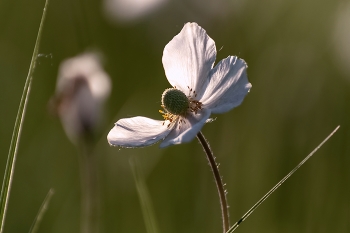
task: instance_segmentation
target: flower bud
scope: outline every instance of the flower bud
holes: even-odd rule
[[[106,72],[101,68],[99,57],[95,54],[91,53],[87,53],[66,60],[62,62],[59,68],[55,97],[54,98],[54,107],[56,112],[60,118],[65,131],[72,142],[76,143],[80,140],[91,137],[97,129],[101,116],[103,105],[111,90],[111,84],[110,79]]]

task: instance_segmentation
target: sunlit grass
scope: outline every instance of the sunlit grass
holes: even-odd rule
[[[1,191],[0,204],[0,219],[1,217],[0,226],[0,232],[3,232],[6,215],[9,197],[11,189],[13,174],[14,174],[16,157],[23,125],[24,118],[31,88],[32,80],[34,72],[39,51],[39,47],[43,29],[45,19],[49,0],[46,0],[41,20],[33,53],[28,73],[22,95],[19,106],[14,128],[11,141],[7,160],[3,182]]]
[[[158,226],[152,201],[151,197],[148,190],[145,180],[143,172],[141,170],[140,165],[138,161],[134,156],[130,160],[130,165],[132,170],[135,183],[138,195],[145,224],[147,233],[159,233]]]
[[[243,215],[241,219],[236,222],[227,232],[227,233],[231,233],[235,231],[243,221],[245,221],[262,203],[274,192],[289,178],[309,159],[323,146],[323,144],[327,142],[334,134],[340,127],[341,126],[337,126],[317,147],[300,162],[294,169],[290,172],[280,181],[262,197],[256,204]]]
[[[38,231],[39,227],[40,224],[42,220],[44,215],[47,210],[52,197],[54,194],[54,189],[50,189],[43,202],[40,208],[36,217],[30,230],[29,233],[35,233]]]

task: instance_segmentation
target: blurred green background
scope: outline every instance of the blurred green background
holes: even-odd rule
[[[109,147],[106,140],[107,133],[119,118],[141,115],[161,119],[159,112],[161,93],[170,86],[164,74],[161,60],[163,48],[181,29],[185,22],[197,22],[215,40],[218,52],[217,62],[229,55],[238,55],[248,63],[248,77],[253,86],[242,105],[226,114],[217,116],[217,120],[203,128],[203,132],[209,141],[216,157],[227,188],[231,223],[235,222],[260,198],[323,140],[338,124],[342,127],[329,142],[240,226],[237,232],[350,232],[350,104],[350,2],[338,0],[287,0],[283,1],[223,0],[168,0],[146,14],[132,15],[118,4],[119,13],[113,13],[110,3],[93,0],[51,0],[43,34],[38,63],[35,73],[17,159],[5,228],[5,232],[28,232],[41,204],[50,188],[54,188],[55,192],[38,232],[79,232],[80,190],[77,152],[73,144],[68,140],[58,119],[50,115],[47,110],[48,101],[54,92],[58,66],[61,61],[90,49],[98,50],[104,54],[106,70],[112,78],[113,90],[107,105],[100,139],[96,148],[102,213],[101,232],[146,232],[143,216],[130,165],[130,159],[138,160],[152,200],[159,231],[167,233],[188,232],[221,232],[221,220],[218,196],[212,175],[201,147],[195,140],[188,144],[159,149],[157,145],[141,149],[121,149]],[[0,171],[4,171],[13,128],[41,17],[44,1],[2,0],[0,4]]]

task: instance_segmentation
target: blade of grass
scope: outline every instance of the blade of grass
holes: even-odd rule
[[[29,233],[33,233],[37,232],[38,229],[42,219],[44,215],[47,210],[49,203],[54,193],[54,189],[51,188],[45,198],[34,221],[32,226],[29,232]]]
[[[38,54],[40,41],[41,37],[48,4],[48,0],[46,0],[39,28],[35,45],[28,73],[24,87],[17,114],[14,128],[10,145],[2,186],[0,200],[0,233],[3,232],[8,203],[12,182],[14,171],[16,157],[20,138],[21,133],[29,95],[31,87],[32,78],[35,67]]]
[[[319,150],[321,146],[330,139],[339,128],[341,126],[337,126],[318,146],[309,154],[291,171],[269,191],[250,209],[242,216],[240,220],[235,223],[226,233],[231,233],[237,229],[241,223],[249,217],[253,212],[256,209],[275,191],[296,171],[310,158],[311,158],[313,154]]]
[[[130,164],[132,169],[133,174],[140,202],[144,220],[145,221],[146,231],[149,233],[157,233],[159,232],[153,207],[150,195],[148,189],[146,185],[143,177],[144,177],[142,173],[138,167],[138,163],[136,159],[137,158],[134,158],[130,160]]]

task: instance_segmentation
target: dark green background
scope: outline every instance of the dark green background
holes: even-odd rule
[[[55,193],[38,232],[79,232],[80,190],[78,164],[75,148],[67,138],[58,119],[48,113],[47,104],[54,92],[58,66],[61,61],[90,49],[97,49],[105,55],[105,69],[112,77],[113,91],[108,101],[100,139],[96,149],[102,207],[102,232],[146,232],[139,201],[129,162],[130,158],[138,159],[151,195],[160,233],[199,232],[206,233],[221,232],[221,221],[218,197],[210,170],[201,147],[197,142],[161,149],[156,145],[142,149],[119,149],[109,147],[106,140],[107,133],[119,118],[141,115],[159,119],[160,97],[164,89],[169,87],[161,62],[163,48],[181,29],[185,22],[198,22],[215,41],[218,51],[217,62],[229,55],[238,55],[248,63],[248,77],[253,86],[241,106],[223,115],[217,115],[217,120],[202,128],[220,164],[220,170],[227,188],[231,223],[235,222],[261,197],[324,139],[338,125],[342,125],[338,133],[308,162],[241,225],[237,232],[318,232],[350,232],[350,126],[350,62],[343,53],[349,52],[350,39],[343,38],[350,30],[350,22],[336,26],[339,19],[350,13],[349,1],[333,0],[287,0],[283,1],[265,0],[200,1],[172,0],[151,14],[132,22],[116,23],[107,20],[103,13],[101,1],[51,0],[39,53],[50,56],[40,58],[35,72],[17,160],[5,227],[5,232],[28,232],[40,206],[50,188],[55,188]],[[1,0],[0,8],[0,172],[4,170],[17,110],[28,69],[45,0]]]

